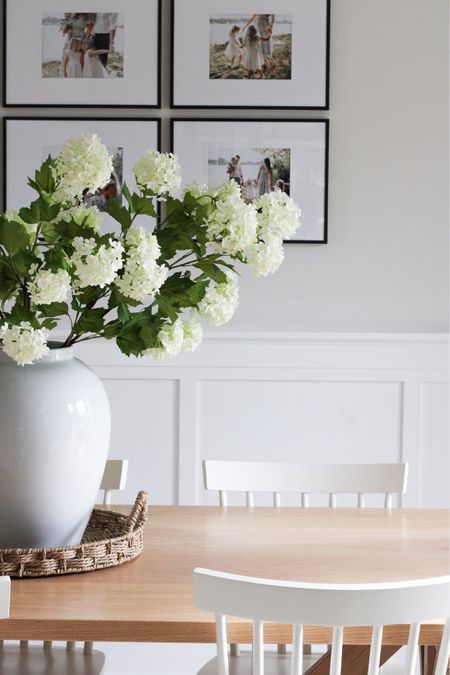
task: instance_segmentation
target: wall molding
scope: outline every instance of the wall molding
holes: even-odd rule
[[[239,332],[209,331],[198,351],[161,361],[123,356],[114,343],[99,340],[76,346],[76,355],[90,365],[114,392],[116,410],[120,410],[121,422],[133,418],[135,404],[149,410],[156,406],[156,424],[173,424],[170,447],[165,445],[165,432],[160,434],[158,448],[146,441],[147,429],[145,420],[138,419],[138,427],[131,432],[131,475],[134,467],[140,484],[131,485],[124,501],[131,501],[135,488],[146,487],[156,493],[152,480],[164,466],[166,478],[156,486],[159,500],[175,501],[181,504],[203,503],[206,498],[201,485],[200,462],[206,456],[224,459],[237,448],[241,459],[258,459],[260,450],[269,454],[267,438],[272,422],[265,420],[259,425],[257,414],[251,408],[253,396],[275,423],[285,415],[284,408],[295,397],[299,402],[299,415],[304,448],[310,443],[316,453],[335,443],[338,461],[355,461],[355,447],[358,446],[358,461],[408,461],[411,466],[408,491],[403,506],[445,506],[448,501],[447,473],[448,469],[448,416],[446,404],[448,393],[449,337],[445,334]],[[284,447],[291,445],[297,430],[295,423],[285,419],[281,436]],[[224,445],[216,431],[231,424],[235,430],[234,449]],[[337,429],[323,430],[322,418],[333,421]],[[147,466],[151,466],[150,484],[145,485]],[[309,405],[308,419],[302,418],[302,408]],[[374,443],[373,435],[379,436],[379,452]],[[127,456],[127,448],[121,448],[118,455]],[[290,447],[291,459],[296,459],[295,451]],[[230,418],[227,408],[231,400],[232,413]],[[113,440],[116,456],[119,444]],[[248,425],[249,414],[255,422]]]

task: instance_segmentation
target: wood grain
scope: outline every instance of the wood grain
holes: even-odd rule
[[[367,675],[370,652],[370,648],[363,646],[344,645],[342,652],[342,675]],[[312,666],[303,673],[303,675],[328,675],[330,667],[330,650]],[[383,646],[381,651],[380,662],[380,666],[385,663],[398,651],[400,647]]]
[[[322,582],[376,582],[420,578],[449,574],[449,520],[447,511],[439,510],[330,509],[211,507],[157,507],[149,508],[149,520],[146,526],[144,552],[141,557],[120,567],[90,573],[40,579],[14,580],[12,584],[11,618],[0,623],[0,639],[92,640],[99,641],[215,642],[214,616],[194,608],[192,570],[198,566],[224,570],[234,573],[285,579]],[[250,642],[252,625],[246,620],[229,618],[228,622],[229,642]],[[268,624],[265,628],[265,640],[270,643],[290,643],[291,626]],[[442,621],[422,625],[420,643],[433,645],[439,642],[442,630]],[[392,626],[385,629],[383,643],[394,646],[406,643],[408,630],[406,626]],[[347,644],[366,645],[370,643],[370,630],[360,628],[346,630],[344,639]],[[305,642],[330,643],[330,629],[318,627],[305,627]]]

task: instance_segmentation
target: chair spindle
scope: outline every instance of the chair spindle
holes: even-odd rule
[[[374,626],[372,632],[372,637],[370,651],[368,671],[368,675],[378,675],[379,671],[382,642],[383,628],[382,626]]]
[[[334,626],[333,629],[332,645],[331,652],[330,675],[341,675],[342,658],[343,638],[343,626]]]

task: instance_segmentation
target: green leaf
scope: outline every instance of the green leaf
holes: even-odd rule
[[[126,298],[117,290],[113,289],[111,293],[108,305],[109,309],[117,308],[118,317],[121,323],[125,324],[131,320],[131,314],[128,307],[128,303]]]
[[[106,324],[103,329],[103,336],[107,339],[112,339],[119,335],[122,329],[122,325],[120,321],[115,320]]]
[[[167,317],[173,323],[178,317],[180,311],[172,302],[169,298],[159,296],[157,301],[158,305],[159,314],[164,317]]]
[[[226,282],[227,278],[225,273],[213,260],[209,259],[205,259],[203,260],[199,260],[193,263],[193,266],[199,269],[206,275],[217,283],[222,283]]]
[[[27,275],[29,270],[32,265],[38,262],[38,259],[34,256],[27,250],[23,250],[15,255],[11,256],[11,262],[18,274],[23,276]]]
[[[98,287],[93,286],[89,286],[84,288],[77,293],[76,298],[79,306],[84,305],[91,303],[99,297],[100,291]]]
[[[44,257],[47,267],[49,267],[52,272],[56,272],[60,269],[63,269],[67,271],[71,270],[71,265],[68,258],[66,253],[63,248],[57,247],[53,247],[44,252]]]
[[[155,199],[139,195],[135,192],[132,196],[132,202],[134,209],[137,214],[147,215],[151,217],[156,218],[157,214],[154,204],[154,200]]]
[[[49,318],[48,318],[41,321],[41,326],[50,330],[54,329],[58,324],[58,322],[53,319]]]
[[[0,304],[4,305],[3,304],[13,295],[17,288],[17,281],[10,277],[10,272],[5,265],[0,264]]]
[[[79,236],[85,238],[93,238],[97,241],[99,239],[98,232],[94,229],[79,224],[74,220],[72,219],[68,221],[62,220],[53,225],[54,229],[58,236],[59,236],[71,243],[75,237]]]
[[[147,324],[140,329],[139,334],[140,338],[145,342],[145,348],[150,348],[154,347],[157,343],[158,335],[161,328],[161,324],[160,321],[155,321],[152,323]]]
[[[10,317],[12,325],[16,325],[23,321],[29,322],[34,328],[38,328],[39,324],[36,318],[35,313],[28,310],[24,307],[19,296],[13,308],[10,313]]]
[[[11,256],[12,256],[26,249],[30,240],[30,236],[24,225],[18,222],[13,221],[9,221],[2,216],[0,219],[0,243]]]
[[[56,302],[46,305],[39,305],[39,310],[42,316],[49,318],[56,317],[63,315],[68,315],[68,304],[61,302]]]
[[[51,204],[42,195],[38,199],[31,203],[30,207],[20,209],[19,214],[23,221],[29,224],[35,224],[44,221],[48,222],[53,220],[58,214],[61,209],[60,204]]]
[[[49,223],[46,222],[42,223],[40,232],[47,242],[52,243],[56,242],[59,238],[60,235],[57,231],[54,223]]]
[[[116,341],[119,348],[123,353],[129,356],[130,355],[140,356],[145,347],[145,342],[139,335],[138,330],[134,327],[133,327],[123,329],[117,337]]]
[[[74,327],[75,334],[78,335],[85,333],[99,333],[102,331],[104,324],[104,316],[108,310],[104,308],[97,308],[93,309],[86,309],[82,316],[77,322]]]
[[[55,181],[53,175],[52,169],[55,165],[55,161],[49,156],[43,163],[40,168],[35,172],[34,181],[30,177],[28,180],[28,184],[34,189],[40,192],[52,193],[55,188]]]
[[[134,212],[133,199],[129,189],[126,183],[124,182],[122,186],[122,193],[125,198],[126,199],[129,206],[130,213],[134,215]]]
[[[190,288],[188,292],[188,296],[193,306],[197,306],[199,302],[203,299],[207,288],[209,284],[209,280],[200,277],[195,280],[194,285]]]
[[[121,206],[120,201],[116,198],[112,198],[108,200],[105,211],[122,226],[122,231],[126,231],[130,228],[131,224],[131,216],[129,212],[125,207]]]

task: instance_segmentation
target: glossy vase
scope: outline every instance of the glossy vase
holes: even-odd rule
[[[101,381],[86,365],[74,357],[72,348],[60,348],[56,347],[34,364],[21,367],[0,351],[0,548],[67,546],[80,542],[94,505],[103,473],[109,446],[111,417],[108,399]]]

